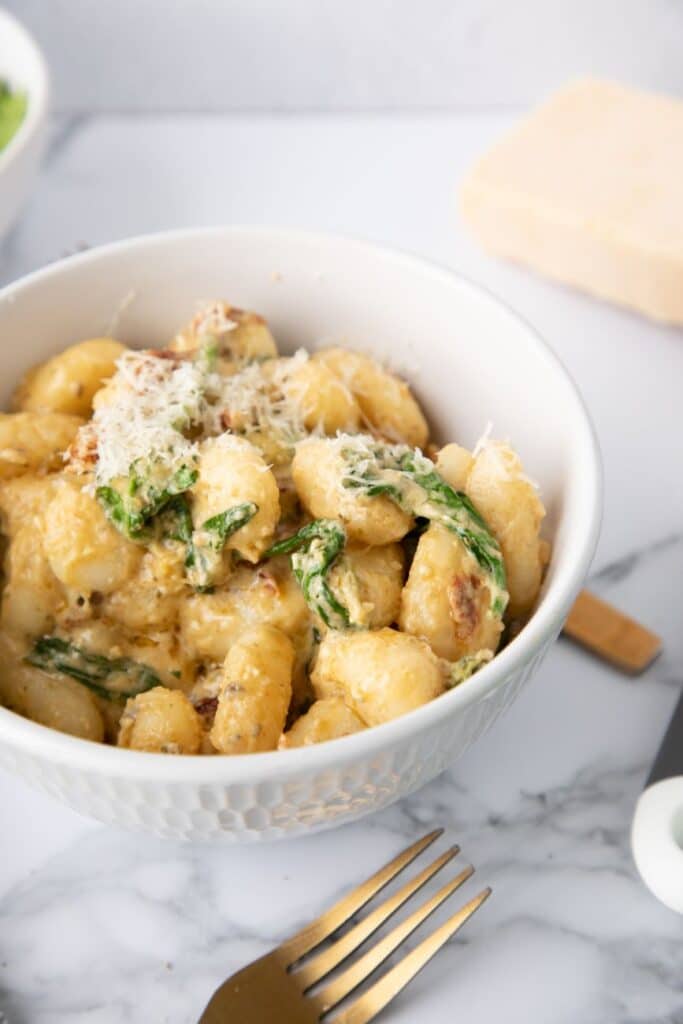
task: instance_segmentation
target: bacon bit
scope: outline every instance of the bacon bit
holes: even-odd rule
[[[231,415],[230,410],[226,409],[220,412],[219,419],[220,424],[224,430],[230,430],[231,426]]]
[[[197,713],[208,721],[212,721],[216,713],[218,705],[218,697],[207,697],[197,702],[194,706]]]
[[[186,361],[191,358],[191,354],[175,351],[169,348],[163,349],[155,349],[149,350],[149,354],[160,359],[170,360],[176,362]]]
[[[235,326],[238,326],[240,322],[245,323],[251,323],[266,324],[265,318],[257,313],[245,310],[227,303],[218,304],[198,316],[201,324],[203,317],[205,321],[213,315],[215,317],[216,313],[222,304],[222,315],[227,322],[232,321]]]
[[[256,575],[262,582],[264,586],[264,589],[268,590],[273,593],[277,594],[279,590],[276,578],[268,571],[263,569],[259,569]]]
[[[456,634],[462,640],[472,636],[479,622],[480,617],[479,602],[479,592],[481,585],[481,581],[479,577],[473,574],[468,576],[455,576],[447,591],[449,604]]]
[[[188,333],[192,336],[198,337],[207,334],[211,334],[218,339],[234,330],[239,326],[239,322],[247,319],[250,315],[243,310],[221,301],[214,301],[195,315],[189,324]]]
[[[79,428],[71,444],[64,454],[64,461],[68,463],[67,468],[73,472],[80,473],[89,472],[98,461],[98,444],[96,430],[92,423],[87,423]]]

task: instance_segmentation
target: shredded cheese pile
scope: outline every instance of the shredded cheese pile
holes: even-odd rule
[[[192,322],[191,329],[197,337],[211,336],[218,337],[237,329],[238,322],[230,317],[228,311],[230,307],[220,300],[214,300],[199,311]]]
[[[170,473],[197,460],[200,440],[229,434],[274,443],[279,450],[292,452],[294,444],[305,435],[302,414],[293,389],[287,383],[309,357],[303,348],[289,359],[249,363],[230,376],[223,376],[213,369],[211,360],[201,348],[192,355],[153,350],[127,352],[117,360],[117,372],[106,387],[110,392],[96,410],[91,421],[82,427],[66,458],[75,470],[94,470],[96,486],[106,485],[115,479],[127,476],[136,461],[142,459],[163,465]]]
[[[183,431],[200,422],[206,413],[206,397],[212,376],[200,362],[164,357],[153,351],[129,351],[117,361],[117,374],[110,385],[113,389],[112,402],[99,406],[92,420],[97,445],[96,482],[100,486],[118,477],[127,476],[132,464],[140,458],[162,460],[171,470],[193,461],[197,454],[197,444],[184,436]]]
[[[250,363],[233,375],[221,378],[214,403],[210,406],[204,419],[204,428],[208,434],[217,434],[227,430],[247,436],[251,434],[274,434],[282,438],[284,443],[293,444],[305,434],[300,408],[287,388],[289,377],[309,359],[306,351],[301,349],[290,359]]]

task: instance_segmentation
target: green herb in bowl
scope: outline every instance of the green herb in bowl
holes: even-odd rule
[[[0,152],[8,145],[18,130],[25,116],[27,105],[27,98],[25,93],[13,90],[6,81],[0,79]]]

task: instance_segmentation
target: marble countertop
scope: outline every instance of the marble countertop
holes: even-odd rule
[[[162,228],[227,222],[291,224],[358,234],[411,249],[462,271],[506,299],[538,328],[576,377],[594,418],[605,459],[606,495],[604,526],[591,586],[664,636],[664,654],[641,679],[627,679],[561,640],[509,713],[452,769],[420,792],[372,818],[334,832],[274,845],[246,849],[173,844],[92,824],[9,776],[0,773],[0,1008],[10,1024],[193,1024],[215,984],[310,918],[419,834],[441,823],[477,867],[477,879],[494,887],[493,899],[384,1015],[396,1024],[450,1021],[458,1012],[471,1024],[681,1024],[683,1020],[683,920],[654,901],[635,875],[627,842],[632,810],[682,683],[683,645],[679,596],[683,564],[683,477],[681,473],[683,342],[679,332],[652,325],[488,259],[468,240],[456,219],[456,183],[473,158],[511,122],[511,113],[421,115],[74,115],[55,118],[44,176],[21,222],[0,246],[0,284],[86,245]]]

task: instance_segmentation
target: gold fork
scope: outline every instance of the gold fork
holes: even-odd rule
[[[473,874],[475,868],[468,866],[357,960],[315,993],[309,992],[348,957],[460,851],[458,845],[450,848],[334,942],[312,957],[311,953],[332,935],[444,832],[438,829],[421,838],[321,916],[275,949],[228,979],[215,991],[198,1024],[315,1024],[360,985],[409,937],[412,932]],[[334,1017],[334,1024],[367,1024],[401,991],[490,895],[491,889],[487,887],[426,938],[345,1009]]]

